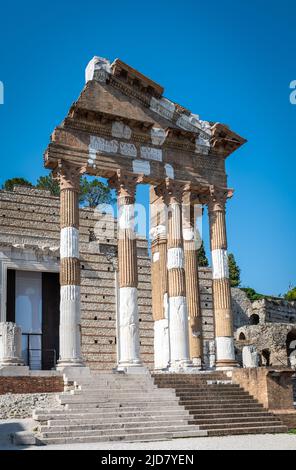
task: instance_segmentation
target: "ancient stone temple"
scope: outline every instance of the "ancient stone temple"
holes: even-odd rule
[[[118,367],[124,370],[142,367],[139,344],[138,274],[134,220],[134,210],[137,184],[150,184],[151,203],[153,207],[152,230],[152,291],[155,340],[155,363],[164,369],[179,370],[202,366],[202,342],[198,274],[196,257],[194,205],[207,205],[209,214],[213,272],[213,295],[215,322],[216,366],[222,368],[235,366],[230,288],[228,279],[226,226],[225,215],[227,198],[234,192],[228,188],[225,167],[225,159],[246,141],[222,124],[202,120],[195,114],[164,97],[162,87],[118,59],[111,64],[108,60],[95,57],[88,65],[86,71],[86,85],[77,101],[72,105],[64,121],[54,131],[45,155],[45,166],[53,171],[60,182],[61,194],[61,267],[60,356],[58,367],[83,366],[80,345],[81,266],[79,249],[78,184],[80,174],[87,174],[108,178],[109,185],[116,190],[118,205],[118,358]]]
[[[290,379],[293,372],[257,368],[252,343],[244,352],[244,360],[250,367],[240,369],[241,353],[234,334],[233,309],[228,267],[226,215],[227,200],[234,194],[228,186],[225,166],[227,157],[245,143],[244,139],[221,123],[203,120],[196,114],[165,97],[164,88],[117,58],[112,64],[106,59],[94,57],[86,68],[86,85],[61,124],[56,127],[44,154],[44,164],[60,184],[60,198],[35,188],[15,187],[13,191],[0,191],[0,396],[1,390],[60,391],[57,408],[43,407],[33,411],[33,417],[38,423],[36,438],[45,443],[89,442],[104,440],[154,440],[178,437],[266,432],[285,432],[288,428],[269,410],[293,407]],[[79,204],[79,183],[81,175],[103,177],[114,191],[117,202],[116,217],[101,208],[81,208]],[[148,185],[150,241],[136,232],[138,185]],[[212,268],[198,266],[198,253],[201,235],[196,221],[203,217],[204,207],[208,212]]]

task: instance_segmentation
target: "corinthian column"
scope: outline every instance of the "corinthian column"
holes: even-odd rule
[[[188,187],[183,196],[183,233],[184,243],[185,265],[186,293],[189,321],[189,342],[190,358],[196,367],[201,368],[202,362],[202,329],[199,284],[198,261],[198,250],[195,214],[195,205],[198,201],[195,195],[193,195],[189,187]]]
[[[134,210],[136,185],[140,180],[134,175],[122,174],[124,173],[119,169],[115,176],[109,180],[110,186],[116,189],[118,201],[118,258],[119,280],[119,348],[118,369],[125,369],[141,365],[140,354],[139,329],[138,306],[138,288],[137,255],[136,238],[134,216]]]
[[[227,244],[225,214],[225,206],[229,191],[219,190],[215,188],[211,187],[208,201],[208,205],[210,229],[210,238],[212,259],[213,277],[213,294],[215,322],[216,352],[216,368],[225,368],[237,366],[235,359],[233,329],[232,306],[228,263]]]
[[[167,251],[168,284],[169,302],[169,326],[170,348],[170,369],[175,370],[182,369],[192,365],[189,356],[188,329],[188,314],[186,298],[184,261],[184,253],[182,227],[182,204],[183,186],[176,183],[166,178],[164,187],[158,187],[157,191],[162,193],[165,200],[168,206],[168,228]]]
[[[60,185],[60,225],[61,229],[60,240],[60,283],[61,287],[60,302],[60,356],[57,368],[62,369],[65,367],[84,366],[81,356],[80,325],[80,272],[79,249],[79,187],[81,168],[69,164],[61,161],[56,172]]]
[[[170,354],[169,349],[169,336],[168,313],[168,287],[167,264],[167,210],[162,197],[157,196],[153,187],[150,187],[150,194],[151,230],[150,229],[152,262],[151,267],[152,308],[154,323],[154,365],[155,369],[167,369],[169,365]]]

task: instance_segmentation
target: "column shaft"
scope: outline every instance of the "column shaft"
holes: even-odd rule
[[[216,351],[216,368],[224,368],[236,366],[234,347],[233,329],[232,308],[228,263],[227,244],[225,214],[225,205],[227,197],[227,192],[216,191],[212,191],[208,204],[210,228],[210,236],[213,272],[213,292],[215,323]]]
[[[196,367],[201,367],[202,361],[202,326],[200,300],[199,277],[198,268],[197,239],[195,225],[195,213],[194,208],[191,203],[191,195],[189,194],[189,201],[184,205],[185,211],[183,226],[184,247],[185,259],[186,294],[189,319],[189,342],[190,358]]]
[[[184,253],[182,229],[182,200],[183,188],[167,179],[165,186],[166,192],[165,196],[168,206],[168,229],[167,258],[168,280],[169,304],[169,324],[170,346],[170,366],[172,370],[186,367],[190,365],[189,352],[188,323],[188,314],[186,298],[184,259]]]
[[[117,190],[118,204],[118,258],[119,280],[119,350],[118,367],[123,369],[141,365],[140,354],[139,326],[138,309],[138,288],[137,253],[134,213],[135,193],[137,181],[134,176],[124,175],[119,170],[113,178],[109,180],[109,184]]]
[[[152,304],[152,308],[154,323],[154,361],[155,369],[168,369],[170,355],[169,348],[168,308],[168,287],[167,264],[167,214],[166,207],[162,199],[157,197],[152,186],[150,191],[151,217],[151,228],[150,233],[152,241],[151,244],[151,253],[152,257],[151,270]]]
[[[60,283],[61,287],[60,312],[60,357],[58,363],[59,369],[69,366],[84,366],[81,355],[80,320],[80,271],[79,248],[79,182],[81,169],[62,162],[58,170],[58,176],[60,183],[60,214],[61,236],[60,255],[61,259],[60,268]]]

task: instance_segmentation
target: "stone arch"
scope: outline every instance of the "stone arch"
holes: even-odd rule
[[[249,319],[249,324],[252,325],[258,325],[260,321],[259,315],[257,314],[252,314]]]
[[[270,359],[271,353],[269,349],[263,349],[261,355],[261,360],[262,366],[268,367],[272,364],[270,364]]]
[[[296,363],[296,328],[292,328],[288,333],[286,339],[286,346],[287,354],[288,364],[295,367]]]

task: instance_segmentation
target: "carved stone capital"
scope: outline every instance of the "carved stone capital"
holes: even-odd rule
[[[155,187],[155,191],[156,195],[160,197],[166,205],[177,204],[182,204],[184,191],[187,184],[179,182],[173,180],[167,177],[161,184]]]
[[[113,177],[109,178],[108,183],[111,188],[116,190],[118,199],[118,203],[122,205],[127,204],[134,204],[137,184],[142,183],[142,178],[141,176],[128,173],[121,171],[123,170],[118,170]]]
[[[71,164],[62,160],[59,160],[57,168],[53,172],[53,177],[59,181],[61,191],[66,190],[71,190],[76,192],[80,192],[80,176],[87,172],[86,167],[83,167]]]
[[[234,192],[234,190],[233,189],[214,187],[216,186],[210,186],[207,194],[202,195],[200,198],[202,204],[207,204],[208,206],[209,212],[212,212],[221,211],[225,212],[225,206],[228,198],[231,198]]]

